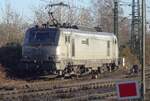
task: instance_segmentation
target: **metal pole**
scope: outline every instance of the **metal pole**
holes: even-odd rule
[[[134,23],[135,11],[134,12],[135,6],[135,0],[132,0],[132,18],[131,31],[131,44],[130,42],[132,51],[134,51]]]
[[[140,4],[140,0],[132,0],[132,19],[131,34],[131,47],[132,51],[136,54],[134,55],[137,55],[139,60],[141,60],[141,57],[139,56],[143,56],[141,54],[141,24],[142,26],[141,22],[142,24],[141,20],[141,16],[140,11],[141,13],[140,9],[141,11],[140,7],[141,9]]]
[[[114,0],[114,34],[117,36],[117,40],[118,38],[118,0]],[[119,41],[120,40],[118,40],[118,41]]]
[[[145,85],[145,41],[146,27],[146,1],[144,0],[142,0],[142,60],[141,58],[142,62],[142,74],[141,72],[142,77],[141,88],[141,96],[143,101],[145,100],[145,92],[146,94]]]

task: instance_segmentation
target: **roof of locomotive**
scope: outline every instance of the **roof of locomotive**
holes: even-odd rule
[[[94,36],[96,36],[94,37],[105,39],[110,38],[108,39],[113,38],[117,39],[115,35],[113,34],[115,33],[103,32],[89,31],[85,31],[77,29],[72,29],[60,28],[61,31],[66,32],[69,34],[73,33],[74,35],[85,36],[91,36],[89,37]]]
[[[78,29],[66,28],[68,29],[64,28],[61,28],[59,29],[65,32],[72,32],[86,34],[90,34],[103,35],[110,36],[114,36],[114,33],[107,32],[103,32],[91,31],[86,31]]]
[[[97,37],[109,37],[113,38],[111,37],[115,38],[117,37],[113,34],[115,33],[105,32],[98,32],[94,30],[90,31],[91,30],[83,30],[71,28],[64,28],[50,27],[32,27],[27,30],[28,31],[34,31],[38,29],[39,30],[43,31],[44,30],[48,31],[52,29],[57,29],[61,31],[65,32],[69,34],[70,32],[70,34],[73,33],[76,35],[91,36],[95,35]]]

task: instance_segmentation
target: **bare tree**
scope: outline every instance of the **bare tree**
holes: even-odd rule
[[[9,42],[16,41],[20,40],[22,37],[22,32],[23,34],[22,29],[23,28],[22,25],[24,20],[23,19],[21,15],[20,17],[20,13],[19,15],[15,10],[13,10],[10,3],[8,2],[10,1],[7,1],[4,8],[2,8],[2,14],[3,12],[2,17],[2,21],[0,25],[1,26],[0,29],[1,33],[0,34],[2,40],[1,40],[0,44],[4,44]]]
[[[37,24],[41,24],[47,22],[49,18],[47,13],[45,9],[46,8],[40,7],[38,8],[36,8],[33,10],[34,14],[34,23]]]
[[[78,3],[82,1],[72,0],[73,1],[67,0],[62,0],[59,2],[63,2],[68,5],[70,6],[68,7],[59,6],[51,8],[50,7],[50,11],[54,13],[53,14],[56,20],[61,24],[66,23],[70,23],[72,25],[82,25],[86,26],[90,24],[91,24],[92,19],[91,14],[89,11],[89,9],[84,9],[86,8],[81,7],[81,9],[78,7],[80,3]],[[40,24],[44,23],[49,20],[49,21],[51,20],[48,16],[47,12],[49,11],[45,10],[45,6],[42,5],[41,7],[43,8],[35,8],[33,12],[34,12],[35,22],[38,24]],[[50,4],[54,4],[59,3],[57,0],[50,0]],[[48,3],[47,1],[47,3],[46,6]]]
[[[79,25],[87,26],[91,27],[92,25],[92,19],[93,21],[91,14],[91,12],[87,9],[82,8],[79,13],[79,16],[78,21]]]
[[[95,17],[94,21],[96,25],[97,26],[98,26],[102,27],[103,31],[112,32],[113,30],[113,0],[95,0],[93,1],[93,0],[91,1],[93,5],[92,6],[91,8],[93,9],[93,13],[95,14],[93,14]]]
[[[120,43],[119,41],[120,45],[127,45],[129,41],[130,37],[129,33],[130,35],[130,25],[131,27],[130,23],[131,24],[129,19],[124,17],[120,17],[119,22],[119,37],[118,35],[119,39]]]

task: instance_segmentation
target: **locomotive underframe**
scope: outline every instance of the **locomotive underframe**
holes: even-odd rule
[[[81,75],[88,72],[89,73],[93,72],[98,73],[103,73],[107,71],[108,71],[112,72],[111,71],[116,69],[119,66],[115,64],[116,60],[115,58],[114,60],[108,59],[92,60],[93,59],[85,60],[78,60],[66,59],[68,60],[52,61],[53,60],[49,61],[32,60],[24,60],[20,61],[24,64],[23,67],[25,68],[21,68],[21,70],[26,71],[29,73],[41,73],[61,75],[67,75],[65,74],[72,75]]]
[[[62,66],[66,68],[59,69],[61,68],[58,68],[56,69],[59,70],[65,71],[66,70],[70,71],[69,73],[79,74],[79,75],[86,72],[91,72],[93,71],[98,73],[102,73],[106,71],[110,71],[110,73],[113,69],[114,70],[118,68],[118,64],[116,64],[117,59],[112,60],[110,59],[98,59],[100,60],[96,59],[98,60],[88,59],[90,60],[64,60],[61,62],[60,63],[61,66],[60,67],[62,67]]]

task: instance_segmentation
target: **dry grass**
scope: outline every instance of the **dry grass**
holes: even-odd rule
[[[2,82],[7,81],[6,73],[3,67],[0,65],[0,83],[4,83]]]
[[[14,85],[22,83],[26,82],[26,81],[18,79],[13,79],[7,76],[7,72],[6,72],[4,67],[0,64],[0,85],[5,85],[6,84],[7,85],[8,84],[16,86]]]
[[[121,49],[120,54],[120,56],[125,58],[126,66],[126,67],[131,68],[133,64],[137,64],[140,65],[139,61],[136,55],[132,53],[130,48],[128,47],[124,47],[126,48]]]
[[[149,63],[150,59],[150,34],[146,36],[146,64],[150,65],[150,61]]]

